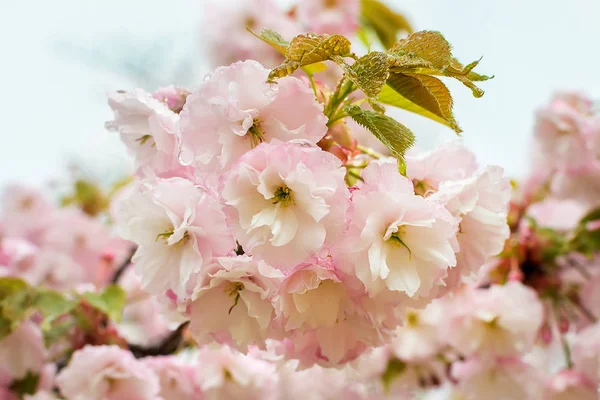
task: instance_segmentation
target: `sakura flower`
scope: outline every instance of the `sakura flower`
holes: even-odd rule
[[[145,346],[150,346],[154,345],[168,335],[172,330],[169,322],[165,316],[157,298],[142,290],[141,289],[141,278],[135,274],[134,268],[130,267],[124,273],[122,277],[119,281],[119,285],[127,292],[127,301],[122,314],[121,320],[117,323],[118,333],[130,343]]]
[[[512,356],[531,349],[541,326],[543,318],[543,308],[535,292],[518,282],[512,281],[503,286],[494,285],[488,289],[476,289],[466,290],[456,297],[447,307],[448,318],[445,328],[445,339],[462,354],[466,356],[477,354],[483,358],[489,356]]]
[[[276,400],[272,397],[277,383],[276,371],[274,364],[251,356],[233,352],[229,347],[225,346],[216,349],[206,346],[200,350],[199,359],[199,364],[203,366],[198,378],[203,392],[205,400],[219,400],[223,399],[240,400]]]
[[[107,129],[119,132],[122,140],[131,154],[135,157],[135,167],[142,175],[151,176],[157,175],[166,177],[173,176],[172,172],[183,168],[178,164],[178,140],[175,132],[179,116],[169,109],[169,105],[138,88],[132,92],[119,91],[109,95],[109,104],[115,115],[115,120],[106,123]]]
[[[463,363],[458,363],[453,366],[452,371],[454,378],[459,380],[459,391],[465,400],[537,400],[543,398],[543,382],[535,369],[527,364],[517,359],[509,358],[507,359],[500,359],[491,364],[477,359],[473,359]]]
[[[173,356],[169,357],[151,357],[143,359],[142,362],[153,371],[158,376],[160,387],[160,391],[159,395],[162,400],[178,400],[182,399],[197,400],[203,400],[203,395],[196,378],[193,365],[183,363]]]
[[[573,346],[573,360],[576,370],[581,372],[597,384],[600,383],[600,323],[596,323],[596,324],[586,328],[579,333]]]
[[[548,385],[546,398],[550,400],[596,400],[598,397],[597,384],[585,375],[573,370],[565,370],[552,377]]]
[[[215,339],[219,341],[232,344],[243,351],[246,346],[256,344],[263,347],[274,313],[273,306],[271,300],[277,286],[283,278],[282,273],[261,261],[256,261],[247,256],[229,257],[218,258],[215,264],[206,267],[206,275],[202,277],[194,292],[190,309],[191,331],[197,341],[201,344],[210,342]]]
[[[287,77],[278,80],[276,84],[266,83],[269,71],[257,62],[251,61],[238,62],[226,67],[217,68],[209,80],[205,82],[189,96],[181,114],[180,126],[182,138],[182,158],[187,162],[195,161],[198,168],[212,170],[229,168],[242,155],[263,142],[269,142],[275,139],[286,141],[300,139],[313,143],[317,142],[325,135],[327,118],[323,114],[323,106],[316,101],[314,94],[307,84],[297,78]],[[218,166],[213,165],[218,161]]]
[[[269,0],[253,0],[241,2],[235,1],[221,1],[212,1],[205,9],[207,13],[203,26],[202,34],[207,47],[209,61],[212,67],[228,65],[237,61],[243,61],[249,59],[254,59],[271,68],[279,64],[284,59],[275,49],[248,33],[246,27],[259,34],[265,28],[273,30],[281,34],[283,38],[290,40],[299,33],[300,29],[290,17],[279,8],[275,1]]]
[[[18,275],[32,285],[37,285],[57,290],[66,290],[74,288],[76,285],[86,283],[93,283],[93,280],[88,279],[88,273],[93,273],[99,266],[99,261],[86,265],[89,269],[87,272],[82,265],[74,261],[71,254],[52,249],[45,248],[38,251],[28,260],[17,264],[20,268]]]
[[[459,221],[459,232],[457,236],[459,247],[457,255],[457,267],[454,272],[466,275],[479,270],[490,258],[501,252],[510,233],[507,221],[508,207],[511,191],[510,183],[503,175],[503,170],[499,167],[489,167],[481,172],[463,180],[444,181],[439,185],[438,192],[430,196],[430,200],[441,202]]]
[[[278,289],[279,297],[279,309],[286,321],[285,326],[286,330],[296,329],[302,327],[308,328],[329,327],[333,326],[338,319],[343,319],[346,312],[352,313],[352,302],[345,285],[331,258],[323,260],[316,259],[306,263],[300,264],[288,273],[285,279]]]
[[[34,242],[41,229],[43,229],[42,223],[55,209],[42,193],[33,189],[18,185],[10,185],[5,188],[2,194],[1,202],[2,206],[1,218],[2,222],[2,230],[14,237],[24,237]]]
[[[452,180],[459,180],[471,177],[477,169],[477,165],[475,155],[470,151],[459,141],[455,141],[444,144],[429,152],[418,152],[414,150],[410,150],[406,156],[407,172],[408,177],[415,183],[415,190],[420,194],[425,194],[437,190],[441,182]]]
[[[439,331],[439,324],[441,323],[443,308],[439,303],[434,302],[430,304],[422,310],[407,309],[404,325],[396,330],[395,335],[390,346],[392,352],[398,359],[409,362],[421,361],[425,361],[433,357],[441,351],[444,346],[444,342]]]
[[[190,181],[180,178],[160,179],[148,185],[137,183],[128,195],[119,199],[119,203],[115,208],[118,226],[123,237],[136,243],[139,247],[133,259],[137,273],[141,276],[143,289],[155,294],[162,293],[170,289],[179,297],[186,297],[186,285],[193,274],[199,272],[203,265],[210,262],[212,257],[228,255],[235,247],[235,242],[226,225],[225,217],[217,200],[210,194],[197,187]]]
[[[168,108],[172,111],[176,113],[180,113],[184,105],[189,92],[185,89],[171,85],[170,86],[162,87],[155,91],[152,95],[152,97],[166,104]]]
[[[592,102],[578,93],[559,93],[554,96],[549,105],[538,112],[535,131],[534,156],[534,162],[551,169],[557,168],[562,171],[567,170],[571,171],[578,170],[595,161],[598,155],[600,140],[600,118],[592,114]]]
[[[344,181],[345,173],[336,157],[318,148],[289,143],[264,143],[243,156],[235,166],[226,182],[222,195],[229,208],[231,216],[230,221],[235,227],[236,237],[246,252],[258,259],[262,259],[276,267],[288,269],[308,259],[315,254],[325,245],[332,244],[344,230],[345,216],[349,201],[349,192]]]
[[[549,228],[560,231],[568,231],[574,228],[585,214],[587,210],[585,206],[579,202],[571,199],[566,199],[562,200],[551,197],[541,202],[532,204],[527,210],[528,216],[534,219],[539,226]]]
[[[27,321],[23,321],[20,326],[9,335],[0,340],[0,370],[4,369],[12,379],[21,379],[25,377],[28,372],[37,373],[43,368],[46,357],[46,351],[40,329],[34,323]]]
[[[300,21],[307,26],[309,31],[319,34],[338,34],[347,36],[352,35],[359,29],[359,18],[361,5],[359,0],[306,0],[298,3],[297,13]]]
[[[374,163],[364,169],[363,174],[364,183],[359,190],[353,192],[350,224],[341,250],[347,263],[365,286],[371,295],[375,295],[385,290],[404,294],[409,297],[417,297],[428,296],[432,288],[437,285],[446,274],[446,268],[456,266],[456,259],[452,243],[457,230],[457,221],[443,206],[415,194],[410,181],[399,174],[395,163]]]
[[[68,365],[61,371],[56,380],[57,385],[62,395],[68,400],[102,400],[106,399],[123,400],[159,400],[158,394],[160,389],[158,379],[154,372],[142,362],[135,359],[131,353],[116,346],[87,346],[74,353]]]

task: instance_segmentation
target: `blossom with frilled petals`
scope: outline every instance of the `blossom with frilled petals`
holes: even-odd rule
[[[103,400],[107,399],[116,400],[159,400],[158,394],[160,389],[158,379],[155,373],[141,361],[135,359],[132,353],[115,346],[87,346],[74,353],[68,365],[61,371],[56,380],[57,385],[62,395],[68,400]]]
[[[245,355],[232,351],[227,345],[216,348],[205,346],[200,351],[198,358],[202,369],[198,371],[198,377],[204,396],[204,400],[219,400],[223,399],[240,400],[276,400],[274,396],[277,379],[275,364],[250,355]]]
[[[563,171],[573,171],[580,170],[596,160],[600,151],[600,118],[594,115],[592,110],[593,104],[591,100],[578,93],[558,93],[552,99],[548,106],[538,111],[534,139],[534,162],[539,168],[556,169]]]
[[[465,400],[537,400],[542,399],[544,389],[542,378],[536,369],[516,358],[497,359],[490,363],[475,358],[464,362],[455,363],[452,368],[452,376],[459,381],[458,390]]]
[[[195,167],[213,171],[219,168],[222,172],[236,162],[238,158],[262,142],[269,142],[275,139],[282,141],[300,139],[316,144],[327,132],[327,119],[323,114],[323,106],[316,101],[314,94],[306,83],[296,77],[286,77],[278,80],[276,84],[266,82],[269,71],[256,61],[250,61],[238,62],[226,67],[217,68],[211,78],[205,82],[189,96],[181,114],[180,127],[182,138],[182,161],[189,163],[195,162]]]
[[[172,356],[164,356],[162,357],[149,357],[142,359],[142,362],[155,373],[158,378],[160,386],[160,391],[159,395],[162,400],[203,400],[202,392],[198,380],[195,375],[194,366],[183,362]]]
[[[576,370],[582,372],[589,378],[593,380],[596,384],[600,384],[600,323],[597,323],[579,332],[573,346],[573,361]]]
[[[468,289],[458,295],[446,305],[447,317],[444,338],[462,354],[466,356],[476,354],[482,357],[511,356],[529,350],[533,345],[543,321],[543,307],[534,291],[518,282],[513,281],[502,286],[494,285],[488,289]]]
[[[297,11],[299,19],[302,23],[308,27],[308,31],[320,34],[338,34],[347,36],[352,35],[358,30],[361,4],[359,0],[304,0],[299,2]]]
[[[477,165],[474,153],[469,150],[459,141],[453,141],[440,146],[433,150],[428,152],[419,152],[415,150],[410,150],[406,156],[406,167],[407,175],[415,184],[415,190],[420,194],[425,194],[437,190],[441,182],[465,179],[470,177],[477,171]]]
[[[286,274],[285,279],[278,289],[278,308],[285,321],[286,330],[302,328],[332,327],[339,319],[343,319],[346,312],[351,313],[353,308],[352,301],[344,282],[345,277],[340,274],[331,258],[315,259],[297,266]]]
[[[574,370],[564,370],[553,376],[548,384],[546,396],[545,398],[549,400],[598,400],[598,392],[597,383],[587,377],[586,375]]]
[[[247,256],[219,257],[214,264],[206,267],[194,291],[190,307],[191,331],[196,341],[202,344],[215,340],[233,345],[243,351],[250,345],[255,344],[264,347],[264,341],[267,337],[274,313],[272,298],[275,293],[275,289],[284,277],[281,272],[261,261],[257,261]]]
[[[272,0],[251,0],[242,2],[227,0],[212,0],[210,5],[205,8],[206,18],[203,24],[202,33],[206,43],[209,62],[212,67],[228,65],[237,61],[251,59],[257,60],[270,68],[277,66],[284,58],[279,52],[269,45],[256,38],[247,31],[247,27],[258,34],[264,29],[270,29],[276,31],[286,40],[290,40],[300,32],[300,27]]]
[[[432,288],[439,284],[446,274],[446,268],[456,266],[456,259],[452,243],[458,228],[457,220],[443,206],[415,194],[411,182],[399,174],[395,163],[385,162],[372,162],[362,173],[364,181],[359,190],[353,191],[350,224],[342,245],[342,255],[356,275],[363,283],[372,296],[385,290],[402,293],[409,297],[417,297],[428,296]]]
[[[26,238],[31,241],[35,241],[43,227],[43,223],[50,214],[56,209],[42,193],[34,189],[18,185],[9,185],[3,190],[1,200],[2,209],[1,214],[2,235]]]
[[[336,157],[315,147],[294,143],[263,143],[242,157],[232,170],[222,193],[231,215],[230,221],[235,227],[236,237],[244,250],[255,258],[264,260],[273,266],[288,269],[308,259],[315,254],[326,244],[330,244],[339,239],[345,224],[345,215],[349,202],[349,191],[344,181],[345,171]]]
[[[228,255],[235,249],[235,242],[226,224],[225,216],[217,199],[188,180],[181,178],[158,179],[148,184],[138,183],[124,196],[119,198],[119,203],[115,207],[117,223],[121,236],[136,243],[139,247],[132,260],[138,273],[142,279],[142,287],[155,295],[171,289],[177,296],[183,298],[190,293],[186,291],[186,285],[194,273],[198,273],[204,264],[211,262],[212,257]]]
[[[114,113],[115,119],[106,123],[107,129],[119,132],[122,140],[130,153],[135,159],[135,169],[145,176],[176,176],[174,172],[183,169],[178,160],[178,139],[176,135],[176,128],[179,117],[169,107],[165,102],[157,99],[151,94],[139,89],[129,92],[120,91],[109,94],[109,104]]]
[[[508,179],[504,177],[502,167],[488,167],[482,171],[466,179],[445,181],[440,184],[437,192],[431,195],[429,199],[444,204],[449,211],[459,220],[459,231],[457,237],[459,245],[459,251],[457,255],[457,267],[453,272],[468,275],[479,270],[485,262],[502,251],[506,240],[509,236],[510,232],[507,222],[508,204],[510,200],[511,188]]]
[[[35,373],[39,372],[43,368],[46,358],[46,351],[41,332],[38,326],[28,321],[23,321],[20,326],[9,335],[0,340],[0,370],[4,369],[13,379],[21,379],[25,377],[28,372]]]

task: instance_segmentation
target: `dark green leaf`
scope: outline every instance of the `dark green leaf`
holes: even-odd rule
[[[413,133],[406,127],[395,120],[383,114],[363,109],[355,105],[350,105],[345,107],[347,114],[360,125],[364,127],[374,134],[390,151],[394,156],[401,160],[404,160],[404,156],[407,149],[414,145],[415,137]]]

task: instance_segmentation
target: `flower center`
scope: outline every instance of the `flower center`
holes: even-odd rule
[[[227,285],[226,285],[224,290],[229,296],[230,297],[234,297],[234,301],[233,305],[229,308],[228,314],[231,314],[232,311],[238,303],[240,298],[240,292],[244,289],[244,285],[242,283],[238,282],[231,282]]]
[[[148,134],[146,134],[140,137],[135,140],[137,142],[139,142],[140,146],[143,146],[148,140],[152,139],[152,136]],[[155,145],[153,142],[152,146],[154,147]]]
[[[410,249],[402,239],[401,237],[404,232],[403,231],[401,227],[400,226],[398,232],[392,234],[390,238],[386,241],[389,243],[396,246],[400,247],[404,247],[409,253],[409,260],[412,255],[411,251]]]
[[[164,244],[173,248],[176,248],[186,243],[189,238],[189,235],[187,231],[185,232],[183,236],[178,242],[171,244],[168,243],[169,238],[174,234],[174,230],[172,229],[158,234],[155,241],[159,241],[161,238],[164,242]]]
[[[410,327],[415,327],[418,325],[419,321],[419,317],[417,313],[413,311],[410,311],[406,313],[406,325]]]
[[[274,199],[273,204],[279,204],[284,207],[288,206],[294,203],[293,192],[290,188],[284,185],[278,188],[277,188],[274,194]]]
[[[259,126],[260,122],[259,119],[254,119],[253,124],[248,130],[249,137],[251,142],[251,147],[253,148],[257,146],[261,143],[265,141],[263,132],[260,130]]]

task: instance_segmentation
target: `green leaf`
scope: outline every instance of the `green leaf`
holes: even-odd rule
[[[126,294],[124,290],[117,285],[107,286],[101,294],[90,292],[85,293],[81,296],[90,303],[94,307],[104,312],[112,319],[116,321],[120,321],[122,310],[126,302]]]
[[[280,34],[272,30],[268,29],[263,29],[260,34],[254,33],[250,28],[246,27],[247,30],[253,35],[264,42],[268,44],[285,56],[290,43],[283,38]]]
[[[13,381],[10,386],[10,390],[16,393],[21,396],[29,394],[36,394],[40,378],[39,374],[32,373],[31,371],[28,371],[26,376],[21,379]]]
[[[27,288],[28,284],[24,281],[22,279],[10,277],[4,277],[0,279],[0,301],[10,296]]]
[[[449,127],[459,134],[462,131],[455,119],[453,113],[453,100],[449,90],[442,81],[434,77],[424,75],[392,73],[387,81],[387,86],[383,88],[378,100],[383,103],[395,106],[418,114],[443,124]]]
[[[421,31],[412,34],[408,37],[399,41],[388,51],[389,63],[391,72],[396,72],[406,74],[436,75],[450,77],[456,79],[472,90],[473,96],[478,97],[483,96],[484,92],[474,84],[472,80],[479,81],[490,79],[489,77],[477,74],[472,71],[478,64],[479,60],[475,61],[464,67],[453,57],[450,44],[441,33],[433,31]]]
[[[600,220],[600,208],[596,208],[589,212],[580,220],[579,225],[585,225],[590,222]]]
[[[407,19],[403,16],[395,12],[383,3],[377,0],[362,0],[361,5],[361,20],[364,27],[369,28],[374,31],[379,40],[386,49],[392,47],[397,40],[399,34],[404,32],[408,33],[412,33],[413,29]]]
[[[331,60],[333,56],[352,56],[350,41],[341,35],[318,35],[310,33],[309,34],[296,36],[291,42],[285,54],[286,58],[282,64],[271,71],[269,75],[269,81],[273,81],[291,74],[295,72],[298,68],[325,61]]]
[[[48,290],[41,290],[38,295],[36,302],[36,307],[42,314],[45,318],[42,325],[43,329],[48,329],[53,321],[57,318],[70,312],[77,304],[77,302],[66,298],[60,293]]]
[[[406,150],[415,144],[415,135],[406,127],[392,118],[380,113],[362,109],[355,105],[345,106],[345,110],[350,117],[360,125],[372,132],[391,152],[394,156],[403,161]]]
[[[389,73],[389,68],[387,64],[387,55],[382,52],[372,52],[360,58],[350,67],[345,62],[340,65],[349,79],[353,81],[360,90],[370,99],[376,99],[388,79]],[[339,61],[340,57],[333,61]]]
[[[389,360],[385,370],[382,375],[381,379],[385,390],[388,392],[394,380],[400,376],[406,369],[406,364],[397,358],[393,358]]]

